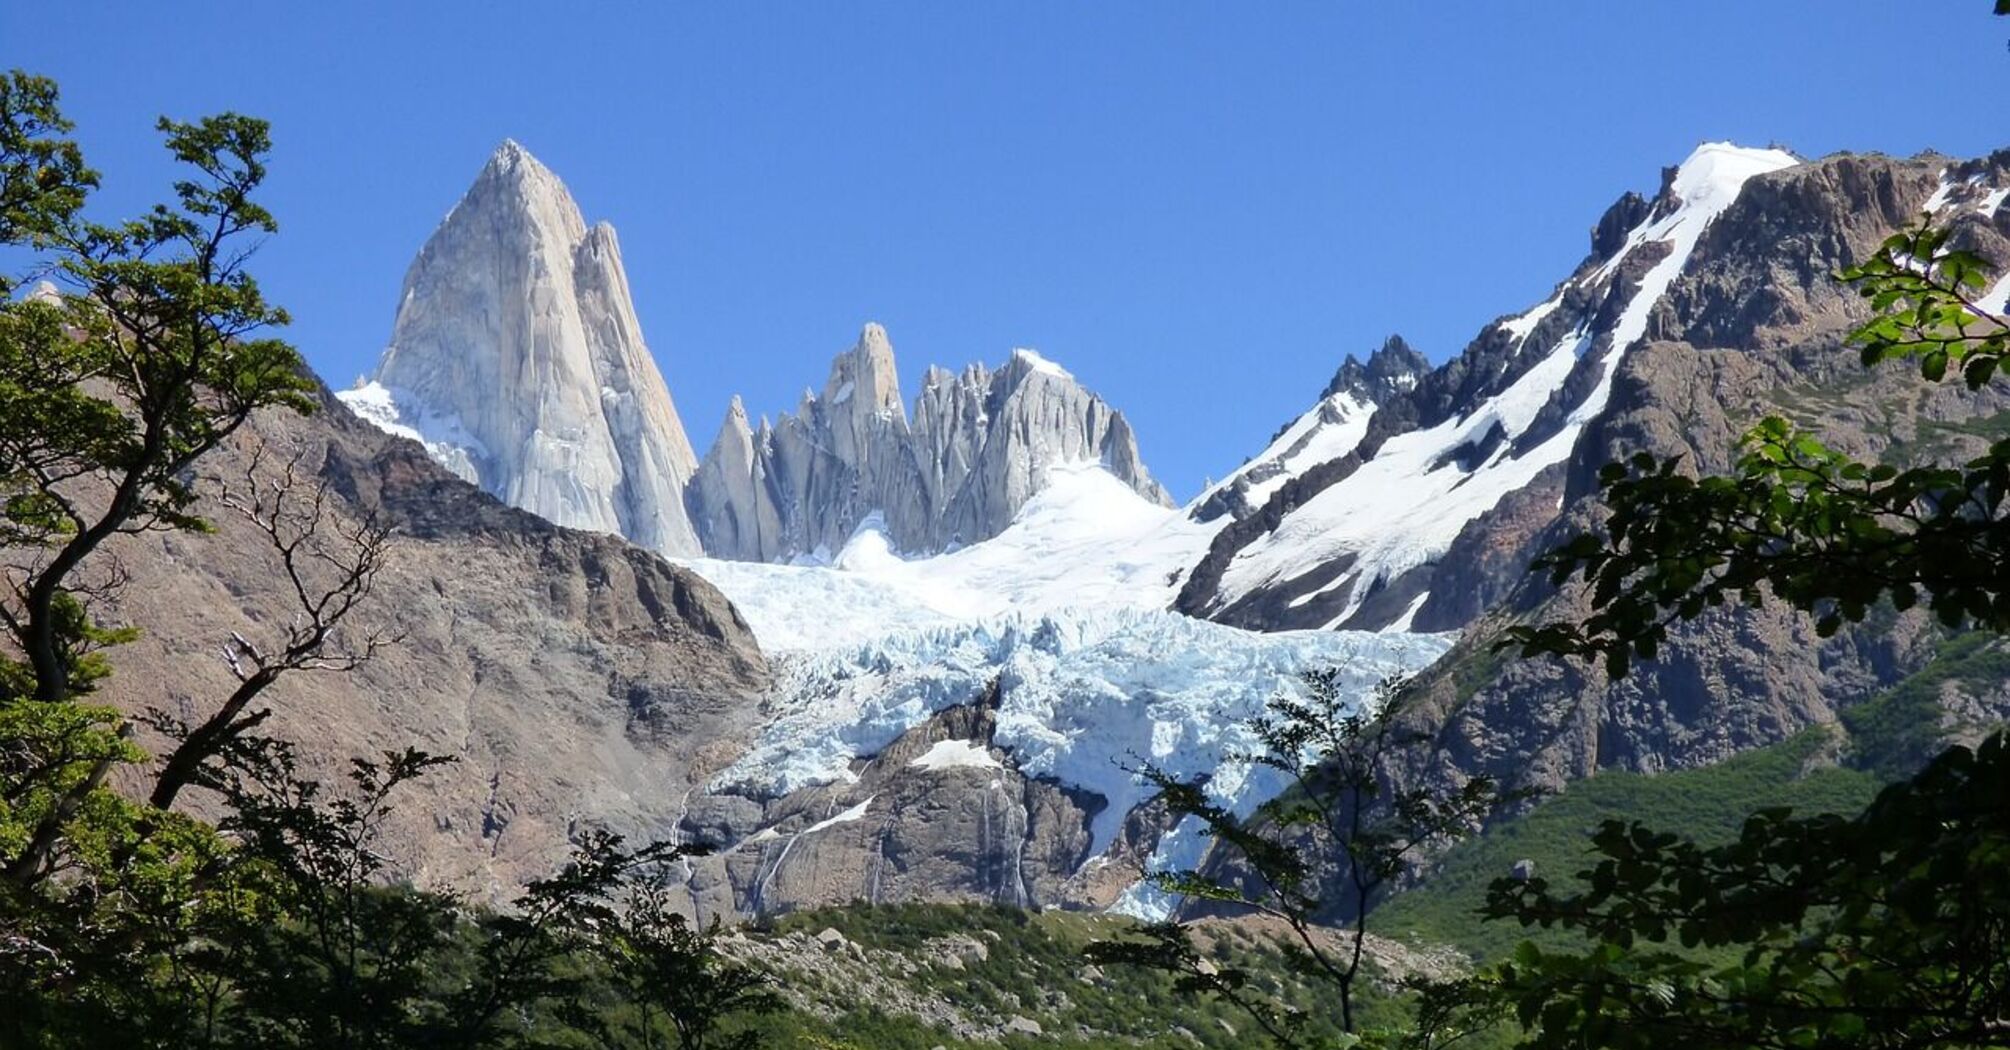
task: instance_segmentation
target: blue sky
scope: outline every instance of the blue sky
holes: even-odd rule
[[[1586,252],[1588,227],[1621,191],[1647,191],[1700,140],[1784,145],[1808,156],[1844,149],[1972,155],[2010,144],[1989,91],[2010,71],[2010,21],[1990,18],[1985,0],[1342,4],[1054,3],[728,4],[436,2],[391,4],[89,3],[0,5],[0,63],[57,76],[91,161],[107,174],[100,214],[132,212],[164,194],[171,176],[151,121],[233,109],[273,120],[277,145],[268,201],[284,227],[257,263],[270,293],[296,316],[290,336],[338,387],[371,367],[388,333],[405,265],[503,137],[515,137],[564,177],[590,219],[617,225],[643,327],[701,452],[736,391],[755,413],[787,411],[869,319],[888,325],[910,395],[925,365],[1001,360],[1012,346],[1032,346],[1062,363],[1134,419],[1147,462],[1181,498],[1231,468],[1310,402],[1341,359],[1399,331],[1436,361],[1455,353],[1490,319],[1537,302]],[[1979,94],[1963,100],[1903,59],[1918,52],[1967,75]],[[1897,63],[1872,71],[1876,48],[1903,41]]]

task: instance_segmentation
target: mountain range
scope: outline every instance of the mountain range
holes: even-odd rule
[[[1581,597],[1526,573],[1533,555],[1595,520],[1597,468],[1635,450],[1682,455],[1699,471],[1728,469],[1742,428],[1769,412],[1795,417],[1853,455],[1950,457],[2010,430],[2002,397],[1922,386],[1899,370],[1863,371],[1842,341],[1867,308],[1832,275],[1929,210],[1987,258],[2010,260],[2010,152],[1970,161],[1701,146],[1647,194],[1625,193],[1592,224],[1586,258],[1544,300],[1494,321],[1436,367],[1398,337],[1338,364],[1331,382],[1261,450],[1183,507],[1152,479],[1125,416],[1034,350],[1012,350],[997,367],[930,368],[911,403],[902,392],[887,330],[870,323],[790,415],[753,421],[736,398],[703,458],[696,455],[635,314],[613,228],[589,225],[560,180],[515,143],[504,143],[412,262],[378,371],[309,420],[260,419],[260,437],[293,443],[342,497],[342,513],[389,515],[405,534],[403,557],[378,596],[409,642],[283,715],[283,727],[320,740],[331,762],[390,728],[466,757],[401,818],[398,843],[414,876],[499,894],[586,825],[718,844],[688,872],[698,910],[747,915],[850,900],[969,899],[1163,913],[1169,905],[1136,883],[1140,864],[1205,860],[1195,827],[1165,826],[1118,763],[1134,755],[1198,776],[1222,804],[1245,809],[1281,786],[1228,758],[1249,745],[1244,721],[1305,668],[1339,665],[1362,700],[1388,674],[1416,675],[1439,746],[1393,776],[1450,784],[1486,772],[1514,787],[1552,788],[1609,767],[1651,771],[1710,763],[1822,724],[1937,665],[1948,636],[1914,613],[1820,640],[1794,617],[1767,607],[1720,610],[1684,629],[1664,657],[1621,683],[1574,664],[1505,660],[1490,645],[1505,624],[1572,613]],[[258,612],[231,606],[257,568],[196,558],[187,540],[138,538],[128,556],[147,594],[128,613],[153,631],[131,660],[162,660],[256,625]],[[2010,717],[2010,689],[1940,677],[1943,737]],[[178,626],[156,600],[217,611]]]

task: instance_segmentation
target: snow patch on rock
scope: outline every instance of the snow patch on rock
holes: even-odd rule
[[[949,739],[938,742],[922,755],[910,761],[910,767],[934,771],[957,768],[1002,769],[1003,765],[980,744],[970,740]]]

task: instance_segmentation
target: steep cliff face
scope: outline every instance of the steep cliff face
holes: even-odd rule
[[[620,539],[564,529],[501,503],[439,467],[420,448],[361,422],[330,396],[312,418],[262,412],[247,432],[200,464],[210,494],[225,482],[241,493],[256,450],[266,484],[289,462],[301,480],[296,511],[325,482],[330,524],[351,530],[366,515],[396,528],[392,557],[346,629],[352,641],[371,633],[393,640],[353,672],[295,672],[267,692],[276,713],[266,728],[298,745],[311,775],[339,782],[350,760],[409,745],[459,760],[427,776],[401,798],[381,846],[398,876],[496,901],[514,896],[524,880],[552,873],[582,829],[602,827],[647,839],[673,835],[686,795],[745,750],[758,724],[769,668],[748,626],[731,604],[704,580]],[[197,509],[217,525],[216,534],[122,536],[111,552],[132,576],[113,615],[142,629],[140,641],[114,649],[106,699],[132,709],[160,706],[185,719],[207,716],[236,683],[219,651],[235,633],[265,647],[296,609],[275,555],[251,522],[207,500]],[[206,793],[190,791],[185,802],[202,807]]]
[[[838,356],[820,395],[806,392],[797,412],[755,432],[736,402],[690,489],[691,509],[708,556],[765,561],[804,556],[830,558],[868,521],[877,524],[897,550],[926,554],[982,541],[1001,533],[1057,466],[1095,463],[1148,499],[1163,506],[1171,502],[1143,465],[1128,421],[1057,365],[1022,349],[995,373],[975,364],[959,374],[929,369],[910,422],[900,392],[891,345],[882,327],[868,324],[854,348]]]
[[[506,142],[491,158],[465,196],[432,235],[408,271],[388,346],[370,383],[340,396],[354,409],[384,427],[418,438],[441,463],[506,502],[564,526],[622,535],[660,553],[695,555],[699,546],[684,505],[683,491],[698,465],[667,388],[641,335],[612,226],[589,226],[560,180],[515,142]]]

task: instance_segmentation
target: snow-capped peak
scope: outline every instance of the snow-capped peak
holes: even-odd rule
[[[1679,166],[1672,187],[1688,211],[1713,217],[1731,204],[1748,178],[1798,165],[1801,160],[1788,151],[1776,148],[1753,149],[1726,142],[1710,142],[1699,145]]]
[[[1425,569],[1448,549],[1463,527],[1567,457],[1585,425],[1606,407],[1618,360],[1644,336],[1653,309],[1684,269],[1704,230],[1735,201],[1748,179],[1800,163],[1785,151],[1706,142],[1677,167],[1660,197],[1600,265],[1571,278],[1546,302],[1495,326],[1514,341],[1493,367],[1516,366],[1509,383],[1429,427],[1389,435],[1359,467],[1286,511],[1274,527],[1234,551],[1207,606],[1241,621],[1315,618],[1326,626],[1358,625],[1368,599],[1411,570]],[[1423,606],[1412,582],[1409,594],[1390,592],[1392,605],[1363,619],[1409,627]],[[1593,305],[1565,319],[1569,326],[1560,330],[1553,317],[1573,292]],[[1643,272],[1627,265],[1649,244],[1667,246]],[[1548,346],[1522,346],[1540,330]]]
[[[1012,352],[1013,358],[1024,365],[1031,372],[1042,373],[1060,378],[1073,380],[1073,376],[1059,365],[1034,350],[1026,348],[1015,348]]]

